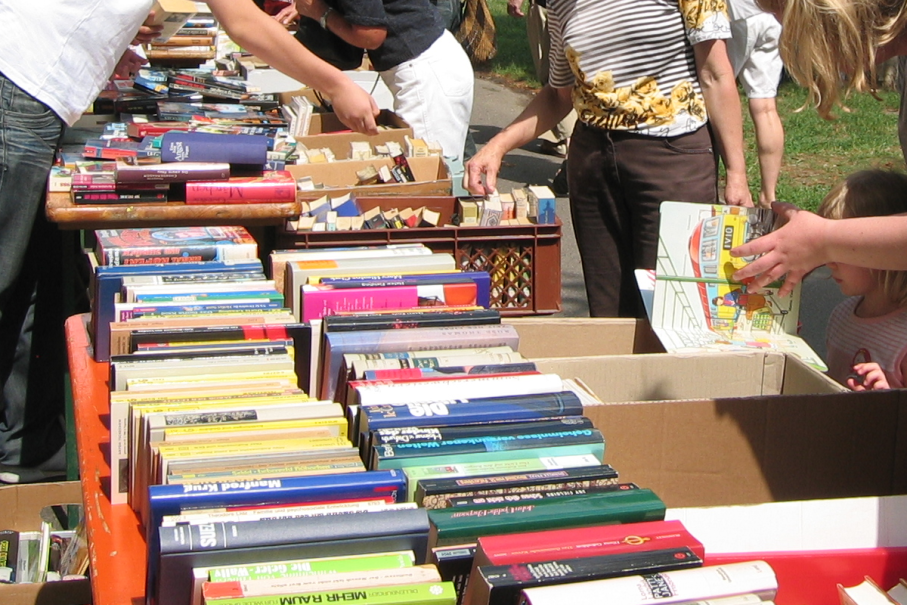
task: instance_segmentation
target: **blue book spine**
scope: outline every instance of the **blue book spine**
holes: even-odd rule
[[[122,287],[122,277],[126,275],[166,274],[175,273],[209,273],[262,271],[261,260],[235,262],[211,261],[196,263],[100,266],[95,268],[95,289],[92,307],[92,320],[94,359],[99,362],[109,361],[110,343],[109,324],[115,320],[115,300]]]
[[[161,162],[224,162],[232,164],[264,165],[267,161],[268,137],[260,135],[223,134],[186,131],[169,131],[161,137]]]
[[[427,425],[446,426],[488,422],[517,421],[566,416],[581,416],[583,412],[580,398],[570,390],[557,393],[480,398],[436,402],[393,405],[383,404],[360,407],[360,429],[363,433],[384,428]]]

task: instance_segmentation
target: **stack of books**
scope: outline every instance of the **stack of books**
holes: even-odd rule
[[[164,25],[164,29],[158,38],[145,45],[145,55],[152,63],[176,60],[183,61],[196,61],[200,63],[216,57],[216,41],[218,30],[218,24],[205,3],[188,0],[156,0],[153,10],[155,14],[155,22]]]

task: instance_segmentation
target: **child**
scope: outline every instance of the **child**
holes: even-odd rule
[[[830,316],[827,331],[828,365],[830,376],[856,391],[904,387],[907,370],[907,271],[875,270],[839,262],[830,262],[827,266],[844,294],[850,297],[835,308]],[[818,211],[818,215],[831,219],[894,215],[907,212],[907,199],[903,196],[907,188],[907,175],[886,170],[866,170],[851,175],[832,189],[823,201]]]

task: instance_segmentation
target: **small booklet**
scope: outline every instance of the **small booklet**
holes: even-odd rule
[[[772,231],[776,215],[769,209],[673,202],[664,202],[661,206],[661,214],[658,253],[651,303],[650,318],[654,330],[668,351],[768,349],[793,354],[822,372],[828,369],[821,359],[798,334],[800,285],[784,298],[778,295],[779,281],[758,292],[750,292],[745,282],[734,281],[731,276],[753,259],[731,257],[730,249]],[[651,283],[651,273],[637,274],[642,291],[645,283]],[[650,294],[643,291],[644,300]]]

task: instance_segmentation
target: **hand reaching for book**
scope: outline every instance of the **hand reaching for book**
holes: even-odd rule
[[[300,15],[299,14],[294,3],[290,3],[285,7],[275,14],[272,17],[282,25],[288,26],[298,20]]]
[[[114,70],[114,75],[123,78],[130,78],[134,76],[142,66],[149,61],[130,49],[127,49],[120,58]]]
[[[131,44],[135,45],[149,43],[159,36],[163,28],[163,25],[153,25],[152,23],[155,16],[155,11],[150,11],[144,23],[140,27]]]

